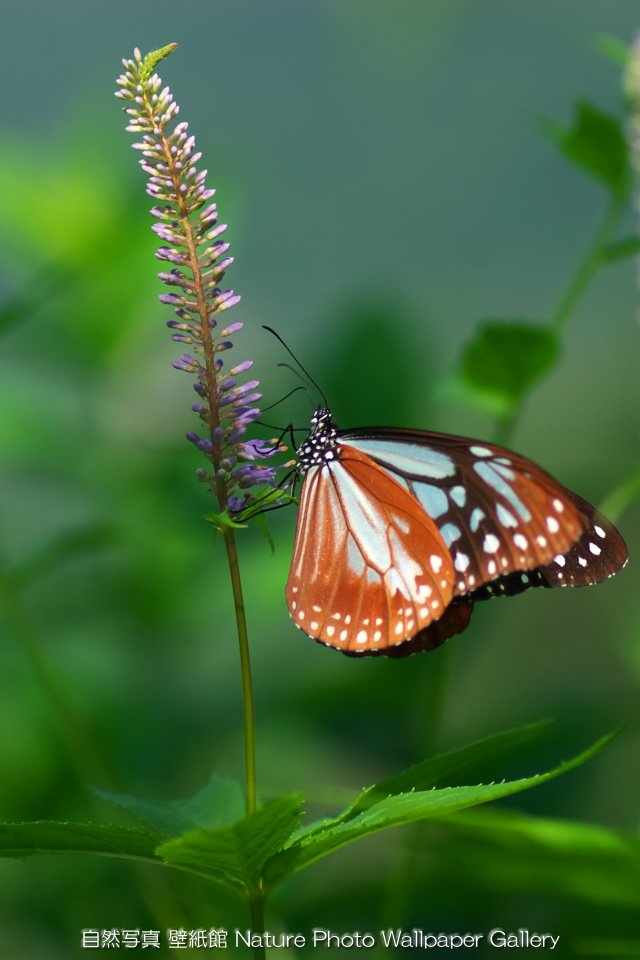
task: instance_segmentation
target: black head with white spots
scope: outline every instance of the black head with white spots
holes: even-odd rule
[[[298,451],[299,460],[297,469],[299,474],[304,474],[313,467],[319,466],[336,459],[337,429],[332,417],[331,411],[325,407],[318,407],[311,418],[311,429],[308,436]]]

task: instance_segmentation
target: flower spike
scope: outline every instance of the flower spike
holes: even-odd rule
[[[248,494],[238,497],[238,493],[258,484],[273,483],[277,468],[256,461],[267,460],[287,448],[278,441],[244,440],[248,426],[260,417],[258,383],[256,379],[238,385],[235,378],[246,372],[254,361],[242,361],[223,375],[223,361],[218,355],[234,347],[229,337],[242,329],[242,322],[227,324],[217,333],[217,315],[238,304],[241,296],[218,286],[234,259],[226,255],[231,245],[220,239],[228,225],[218,223],[217,205],[211,201],[216,191],[205,186],[207,170],[196,170],[201,154],[195,151],[195,138],[188,134],[188,123],[180,122],[170,129],[180,110],[169,89],[154,71],[157,64],[176,48],[174,43],[143,56],[136,47],[133,59],[123,60],[124,72],[118,79],[117,97],[123,100],[128,123],[126,129],[143,135],[133,146],[141,155],[140,165],[147,177],[147,192],[155,202],[150,212],[157,222],[151,227],[161,242],[156,257],[172,266],[158,274],[160,280],[174,291],[158,295],[162,303],[173,308],[178,320],[167,321],[173,340],[190,346],[193,352],[173,361],[172,367],[196,376],[194,387],[202,402],[191,406],[208,430],[205,438],[191,431],[186,436],[208,459],[212,470],[198,470],[198,480],[208,483],[221,508],[235,511],[246,508]]]

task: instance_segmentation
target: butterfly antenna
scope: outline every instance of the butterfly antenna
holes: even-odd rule
[[[328,407],[328,402],[323,390],[318,385],[279,334],[269,326],[263,325],[264,329],[273,334],[284,347],[299,368],[307,378],[311,385],[315,388],[322,398],[325,406]]]
[[[303,386],[298,386],[293,388],[290,392],[278,400],[271,404],[265,407],[262,407],[262,412],[268,411],[283,402],[295,393],[300,390],[304,390],[306,388]]]

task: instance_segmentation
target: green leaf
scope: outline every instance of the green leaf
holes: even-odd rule
[[[523,322],[501,322],[487,321],[480,326],[473,340],[467,347],[462,358],[461,373],[468,385],[487,392],[501,394],[512,403],[517,402],[530,386],[553,366],[559,354],[558,338],[551,330]]]
[[[239,529],[247,525],[231,518],[227,509],[219,513],[210,512],[204,515],[204,519],[214,527],[214,535],[216,539],[219,535],[224,535],[225,531],[231,529]]]
[[[620,67],[625,68],[628,64],[630,56],[630,50],[628,44],[613,35],[602,34],[595,37],[595,48],[604,56]]]
[[[278,798],[249,816],[227,827],[210,830],[198,830],[169,841],[158,847],[157,853],[167,864],[182,867],[246,893],[254,890],[260,878],[265,863],[280,850],[298,825],[301,808],[301,798],[298,794]]]
[[[558,132],[555,137],[558,146],[573,163],[603,182],[615,191],[622,191],[628,185],[628,146],[621,123],[617,118],[600,110],[586,101],[579,101],[575,106],[575,114],[573,126],[568,130]]]
[[[344,814],[311,826],[306,834],[304,830],[296,833],[285,850],[273,857],[265,873],[265,881],[268,886],[275,886],[288,876],[345,845],[368,835],[390,827],[453,813],[469,807],[505,797],[541,784],[573,769],[592,757],[612,738],[613,734],[602,738],[590,748],[571,760],[563,762],[547,773],[509,782],[452,787],[400,794],[379,801],[358,815],[345,821]]]
[[[246,523],[247,520],[254,519],[258,516],[262,515],[266,510],[290,504],[298,504],[298,499],[285,491],[279,487],[272,489],[265,493],[260,493],[255,499],[249,500],[246,508],[233,515],[239,523]]]
[[[600,254],[601,261],[608,263],[634,256],[640,253],[640,237],[634,236],[610,243],[601,249]]]
[[[524,893],[541,892],[571,896],[594,903],[640,907],[640,838],[591,823],[538,817],[509,810],[484,809],[466,811],[441,820],[439,836],[434,840],[433,851],[445,869],[466,877],[481,876],[483,885]]]
[[[543,721],[499,733],[484,739],[426,760],[397,775],[385,779],[365,790],[345,813],[345,819],[350,818],[389,796],[416,790],[425,790],[437,785],[445,779],[469,766],[501,754],[512,748],[534,740],[548,728],[548,722]]]
[[[78,852],[157,860],[155,854],[156,840],[148,832],[113,825],[36,821],[36,822],[0,824],[0,856],[21,858],[37,854]]]
[[[275,545],[268,525],[264,514],[258,514],[251,517],[252,521],[257,528],[267,541],[270,547],[272,556],[275,552]]]
[[[191,798],[183,800],[164,801],[117,794],[94,788],[94,792],[104,799],[124,807],[132,813],[146,826],[158,836],[164,839],[176,837],[198,828],[208,829],[227,825],[241,818],[244,812],[243,792],[240,784],[236,781],[212,775],[208,784]]]

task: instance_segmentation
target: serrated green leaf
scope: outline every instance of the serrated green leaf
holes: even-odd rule
[[[602,111],[586,101],[579,101],[575,106],[575,116],[572,128],[559,134],[556,139],[561,149],[572,162],[616,191],[622,190],[628,182],[628,148],[621,122],[615,117]]]
[[[508,810],[483,809],[464,811],[441,820],[439,836],[434,839],[432,851],[446,868],[466,876],[482,876],[482,883],[516,892],[544,892],[572,896],[592,902],[640,907],[640,838],[591,823],[539,817]],[[480,867],[481,873],[473,874]]]
[[[188,869],[245,893],[252,891],[259,881],[264,864],[281,849],[298,825],[301,809],[301,798],[298,794],[281,797],[247,817],[226,827],[212,830],[196,830],[159,846],[156,853],[168,864]]]
[[[580,765],[597,753],[614,735],[610,735],[600,739],[590,748],[571,760],[563,762],[549,772],[528,778],[498,783],[443,788],[395,795],[376,803],[358,815],[345,821],[343,815],[312,826],[306,836],[304,831],[298,831],[284,850],[272,858],[265,872],[265,881],[268,886],[275,886],[288,876],[345,845],[368,835],[390,827],[449,814],[474,806],[505,797],[544,783]]]
[[[559,354],[558,340],[554,332],[546,328],[522,322],[502,322],[486,321],[479,327],[472,342],[465,349],[462,360],[461,373],[467,384],[475,388],[504,396],[510,403],[515,403],[530,387],[537,380],[553,366]]]
[[[241,785],[236,781],[212,775],[208,784],[191,798],[180,800],[166,801],[142,798],[129,795],[117,794],[94,788],[97,795],[126,809],[133,814],[146,826],[159,837],[165,839],[177,837],[199,828],[208,829],[224,826],[234,822],[242,817],[244,812],[244,802]]]
[[[424,791],[438,785],[445,779],[471,765],[499,755],[515,747],[534,740],[546,730],[549,724],[545,720],[496,734],[457,749],[435,756],[415,765],[399,774],[385,779],[365,790],[345,813],[345,819],[349,819],[389,796],[416,790]]]
[[[614,262],[626,258],[635,256],[640,253],[640,237],[629,237],[609,244],[602,248],[600,252],[600,258],[602,262],[607,263]]]
[[[78,852],[147,859],[159,861],[155,854],[156,839],[145,831],[113,825],[72,823],[48,821],[34,821],[36,822],[0,824],[0,856],[21,858],[37,854]]]

